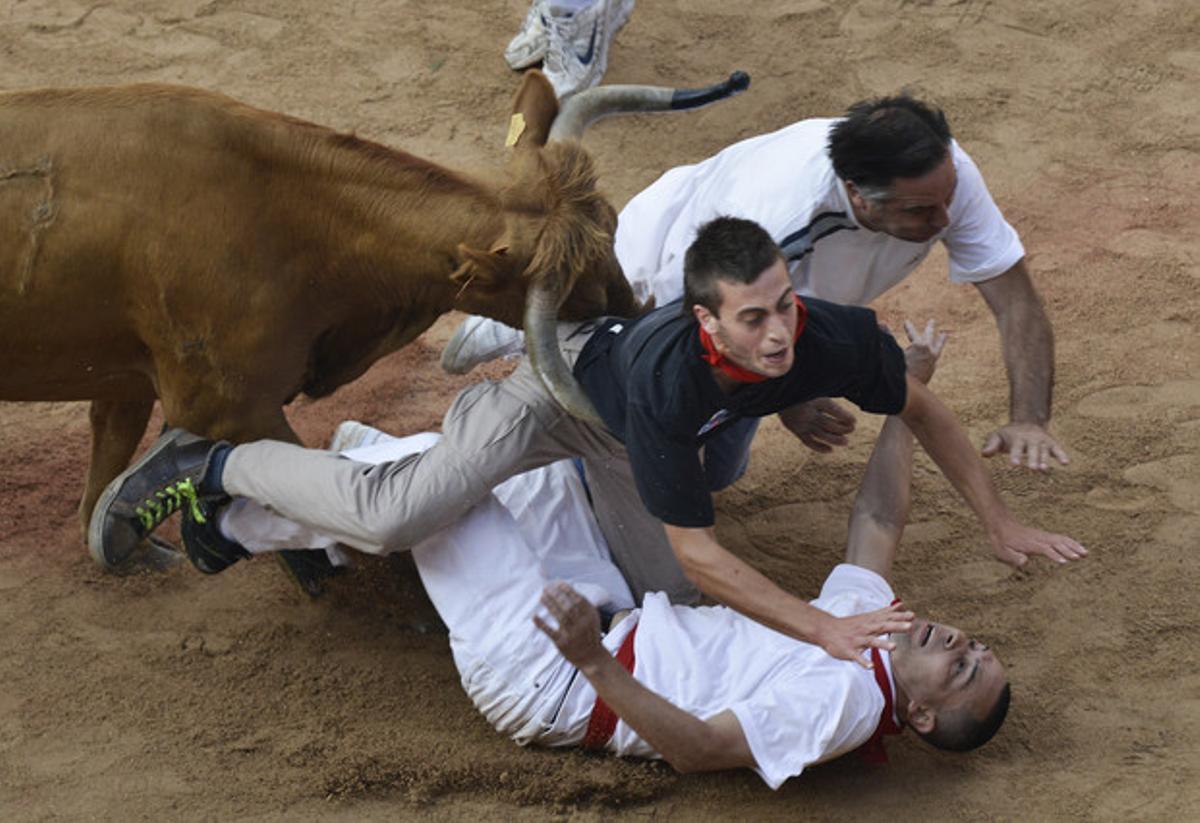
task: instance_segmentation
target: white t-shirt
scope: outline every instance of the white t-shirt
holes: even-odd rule
[[[958,181],[946,229],[927,243],[912,243],[861,227],[855,218],[844,186],[834,172],[826,147],[833,119],[811,119],[732,145],[701,163],[673,168],[632,199],[620,213],[615,240],[616,254],[639,299],[654,295],[659,306],[682,295],[684,254],[702,223],[723,215],[753,219],[765,228],[785,252],[794,288],[801,294],[850,305],[866,305],[912,272],[938,240],[946,244],[952,282],[982,282],[1003,273],[1025,255],[1020,239],[995,205],[975,164],[956,142],[951,143]]]
[[[881,718],[885,701],[873,673],[854,663],[833,658],[820,647],[789,638],[725,607],[672,606],[664,595],[653,592],[625,622],[636,620],[634,677],[678,707],[705,720],[727,709],[735,713],[753,754],[757,772],[773,790],[808,767],[858,748],[871,737]],[[813,605],[839,617],[886,607],[895,597],[888,583],[873,571],[844,563],[832,571]],[[607,748],[614,753],[655,758],[658,754],[624,722],[620,721]],[[880,654],[891,677],[889,654]],[[621,637],[629,630],[622,624],[617,627]],[[594,692],[586,686],[587,696],[594,702]]]

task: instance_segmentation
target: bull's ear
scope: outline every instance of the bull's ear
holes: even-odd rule
[[[464,262],[450,275],[450,279],[463,290],[469,287],[476,287],[488,290],[499,288],[512,279],[513,260],[508,254],[508,244],[500,244],[487,251],[471,248],[463,244],[458,244],[458,258]]]
[[[551,84],[542,72],[535,69],[524,72],[521,84],[514,96],[506,147],[540,147],[545,145],[551,128],[559,109],[557,99]]]

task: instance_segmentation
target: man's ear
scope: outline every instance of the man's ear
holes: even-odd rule
[[[909,700],[907,708],[907,723],[916,731],[922,734],[927,734],[933,731],[936,725],[936,713],[932,708],[913,700]]]
[[[694,304],[692,308],[694,315],[706,333],[711,336],[715,335],[719,327],[719,321],[717,317],[705,307],[699,304]]]
[[[869,211],[869,203],[862,195],[860,191],[852,181],[843,180],[851,204],[857,212],[864,212]]]

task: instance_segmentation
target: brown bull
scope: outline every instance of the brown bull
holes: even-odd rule
[[[545,379],[570,408],[581,404],[545,331],[548,319],[634,313],[638,308],[612,251],[615,211],[596,191],[592,162],[573,138],[595,117],[617,110],[689,107],[739,89],[738,82],[685,102],[640,93],[576,95],[560,114],[550,86],[539,73],[527,73],[515,98],[508,164],[493,182],[475,179],[388,148],[198,90],[161,86],[32,91],[0,95],[0,400],[91,400],[92,456],[80,513],[85,527],[100,490],[128,464],[158,397],[171,424],[234,442],[268,437],[299,442],[281,408],[300,393],[320,397],[364,373],[374,361],[408,343],[451,308],[521,326],[528,302],[530,339]]]

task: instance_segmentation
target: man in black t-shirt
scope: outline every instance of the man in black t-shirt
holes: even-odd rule
[[[699,590],[775,630],[823,646],[832,656],[866,663],[860,652],[867,647],[893,648],[885,633],[907,631],[911,615],[899,606],[838,619],[787,593],[721,547],[714,535],[711,495],[698,450],[737,419],[776,413],[797,436],[808,434],[807,399],[843,396],[869,411],[900,416],[978,515],[1000,560],[1021,566],[1032,553],[1063,562],[1086,554],[1072,539],[1023,526],[1008,512],[956,418],[919,382],[907,377],[903,355],[869,310],[795,298],[779,248],[759,225],[749,221],[722,217],[702,227],[686,258],[684,303],[667,305],[638,319],[560,325],[563,353],[604,422],[604,427],[566,416],[525,361],[504,381],[479,384],[462,391],[445,417],[442,440],[426,451],[391,463],[367,466],[326,452],[268,440],[230,447],[174,429],[159,439],[148,454],[107,488],[92,519],[88,544],[109,565],[116,565],[171,512],[184,509],[184,546],[200,570],[215,573],[246,553],[220,532],[218,510],[232,495],[250,498],[297,522],[360,550],[377,553],[406,549],[460,518],[496,485],[517,473],[566,457],[582,457],[600,530],[638,600],[647,590],[662,590],[683,601]]]
[[[906,400],[905,358],[891,335],[880,329],[871,310],[797,297],[783,308],[795,317],[793,339],[773,341],[780,361],[790,366],[772,379],[749,369],[731,369],[724,358],[713,368],[714,353],[721,339],[697,329],[697,320],[678,300],[632,324],[622,320],[608,320],[585,346],[573,371],[609,430],[625,443],[645,506],[662,521],[678,526],[701,527],[714,525],[709,489],[695,479],[704,476],[700,449],[745,418],[757,418],[782,411],[818,397],[845,397],[865,411],[882,414],[899,414]],[[704,310],[714,330],[722,328],[717,314]],[[754,320],[765,325],[765,316]]]
[[[767,233],[751,221],[721,217],[703,226],[685,257],[685,297],[630,324],[611,320],[587,344],[573,370],[610,431],[623,439],[643,503],[664,524],[670,544],[687,577],[706,594],[786,634],[814,640],[840,657],[827,640],[827,615],[798,607],[796,600],[721,547],[715,537],[711,495],[704,485],[698,448],[744,417],[761,417],[775,412],[798,437],[805,432],[805,420],[796,416],[815,397],[844,397],[868,412],[899,415],[978,514],[1000,559],[1021,566],[1029,554],[1041,554],[1062,562],[1082,556],[1085,550],[1071,539],[1023,527],[1008,513],[955,417],[919,382],[907,377],[902,351],[869,310],[795,297],[782,255]]]

